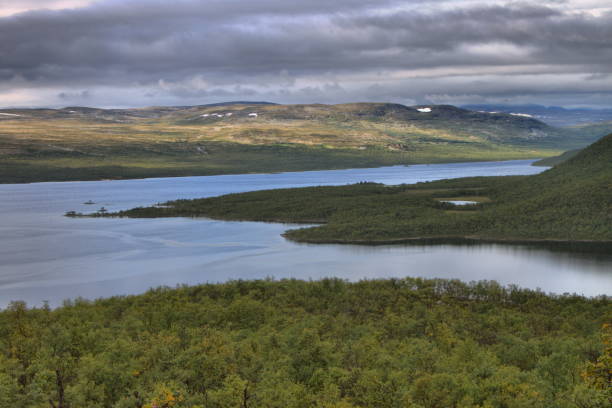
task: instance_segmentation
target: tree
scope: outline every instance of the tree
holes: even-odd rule
[[[604,348],[603,352],[595,362],[589,362],[582,374],[583,379],[590,388],[598,391],[603,398],[608,400],[609,404],[612,405],[612,324],[603,324],[602,331],[602,341]]]

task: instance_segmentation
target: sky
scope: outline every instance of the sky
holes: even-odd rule
[[[395,102],[408,105],[492,103],[509,105],[531,103],[571,107],[612,107],[612,0],[552,0],[526,1],[424,0],[416,1],[374,0],[0,0],[0,107],[58,107],[71,106],[128,107],[171,105],[190,105],[242,100],[287,103]]]

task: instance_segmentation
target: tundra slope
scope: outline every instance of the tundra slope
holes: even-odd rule
[[[397,104],[363,103],[336,105],[278,105],[262,103],[228,103],[186,107],[155,107],[136,109],[101,109],[78,107],[59,109],[0,110],[0,182],[22,182],[202,175],[255,172],[292,171],[439,162],[536,158],[554,155],[566,150],[584,146],[604,134],[602,128],[594,131],[557,129],[534,119],[504,114],[479,113],[444,105],[409,107]]]

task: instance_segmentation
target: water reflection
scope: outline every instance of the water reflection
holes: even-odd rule
[[[333,276],[351,280],[409,276],[457,278],[465,281],[491,279],[556,293],[573,292],[586,295],[612,294],[612,251],[589,254],[528,246],[482,245],[386,246],[299,245],[285,240],[280,236],[290,225],[241,222],[224,222],[205,219],[71,219],[61,216],[67,210],[88,211],[92,208],[84,203],[91,200],[112,210],[152,204],[178,198],[192,198],[259,189],[299,186],[343,184],[365,180],[394,184],[443,178],[492,174],[528,174],[543,170],[529,165],[529,160],[497,163],[470,163],[315,172],[136,180],[99,182],[46,183],[26,185],[0,185],[0,308],[12,300],[21,299],[38,306],[45,300],[56,306],[64,299],[80,296],[90,298],[140,293],[154,286],[226,281],[230,279],[288,278],[315,279]]]

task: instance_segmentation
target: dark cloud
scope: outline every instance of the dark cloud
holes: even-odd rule
[[[91,91],[85,90],[78,92],[61,92],[57,95],[59,99],[67,100],[84,99],[82,100],[88,99],[92,96],[90,92]]]
[[[524,3],[481,5],[470,2],[418,1],[305,0],[292,2],[284,0],[213,0],[205,1],[112,0],[98,2],[84,8],[59,10],[37,10],[0,18],[0,92],[22,89],[53,88],[61,100],[82,98],[78,89],[113,88],[134,89],[133,104],[144,98],[173,101],[230,96],[270,96],[282,101],[308,102],[314,97],[332,102],[349,98],[422,100],[431,94],[455,95],[536,95],[557,92],[566,95],[581,95],[596,86],[603,94],[612,90],[612,12],[596,14]],[[119,92],[115,102],[107,96],[102,103],[129,104],[127,93]],[[503,76],[513,78],[502,85],[493,83]],[[471,76],[484,77],[476,84]]]

